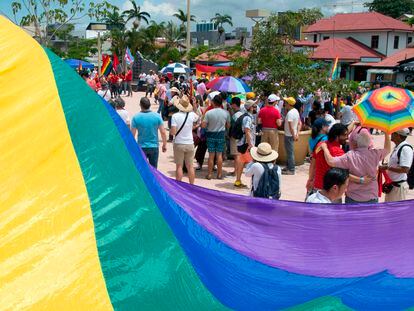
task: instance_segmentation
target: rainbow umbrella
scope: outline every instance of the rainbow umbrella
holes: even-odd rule
[[[227,76],[220,79],[215,83],[211,87],[211,89],[219,91],[234,93],[242,93],[251,92],[251,90],[247,84],[240,79],[235,78],[230,76]]]
[[[206,88],[211,89],[215,86],[215,84],[221,80],[221,79],[225,77],[219,77],[217,78],[216,78],[210,81],[206,86]]]
[[[371,128],[379,129],[387,133],[392,133],[401,129],[414,126],[414,93],[408,90],[404,89],[387,86],[382,88],[365,93],[353,109],[361,123],[361,125]]]

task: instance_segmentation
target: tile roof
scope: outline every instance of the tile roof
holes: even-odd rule
[[[319,45],[311,56],[312,59],[322,59],[320,60],[334,59],[337,57],[341,60],[343,60],[359,62],[361,58],[379,58],[383,59],[384,55],[381,54],[354,39],[350,38],[331,38],[320,42],[319,41]]]
[[[306,33],[327,32],[368,31],[392,30],[399,31],[414,31],[412,27],[399,20],[381,14],[376,12],[363,12],[361,13],[357,13],[337,14],[329,18],[322,19],[311,25],[304,31]]]
[[[386,58],[380,62],[376,64],[375,63],[375,67],[396,67],[400,65],[400,63],[406,60],[414,58],[414,47],[409,47],[407,48],[399,51]]]

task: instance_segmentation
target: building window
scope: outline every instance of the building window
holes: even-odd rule
[[[328,36],[325,36],[324,35],[323,40],[327,40],[331,37]]]
[[[316,43],[317,41],[317,34],[314,34],[313,37],[313,42]]]
[[[377,35],[375,35],[371,37],[371,48],[376,49],[378,49],[379,45],[379,36]]]
[[[408,37],[408,39],[407,43],[410,44],[412,43],[412,37]]]
[[[395,36],[394,39],[394,49],[399,49],[399,36]]]

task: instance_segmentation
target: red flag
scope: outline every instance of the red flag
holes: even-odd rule
[[[120,64],[118,57],[114,52],[113,57],[113,67],[116,72],[118,69],[118,67]]]

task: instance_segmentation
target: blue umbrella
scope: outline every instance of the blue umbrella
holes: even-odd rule
[[[92,64],[91,63],[80,60],[74,59],[66,59],[65,61],[70,67],[74,68],[78,68],[81,63],[83,69],[93,69],[95,66]]]
[[[178,74],[183,74],[190,73],[191,71],[191,69],[187,66],[183,64],[179,63],[170,63],[172,64],[168,64],[166,67],[162,68],[160,72],[163,74],[169,73]]]
[[[225,92],[236,93],[241,93],[243,94],[251,91],[250,87],[243,81],[240,79],[229,76],[227,76],[216,80],[218,81],[211,85],[211,89],[214,90]]]

